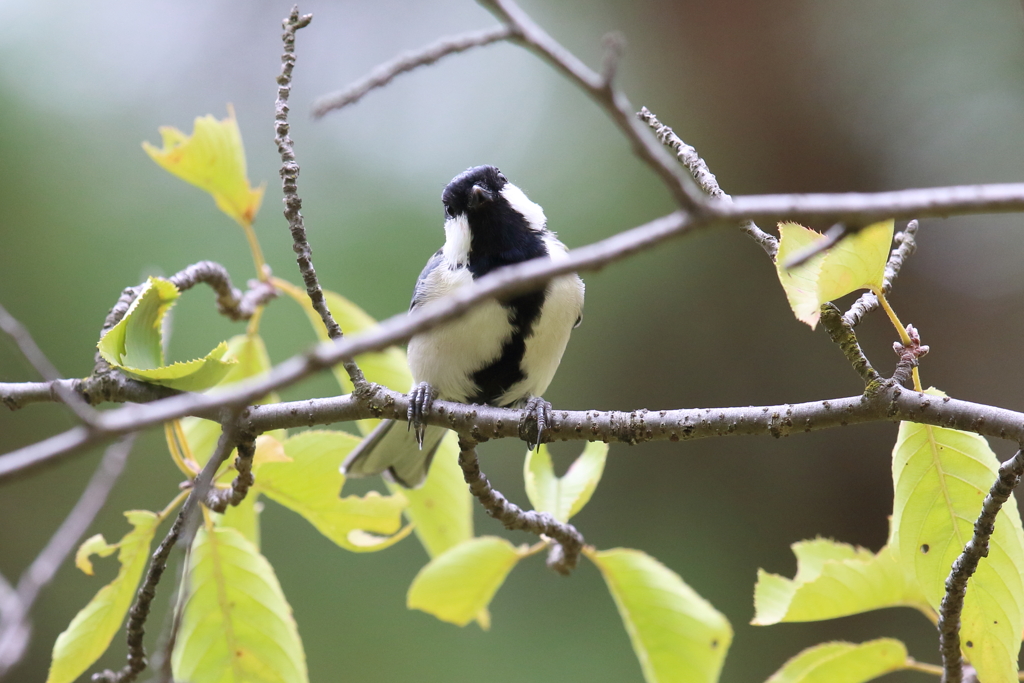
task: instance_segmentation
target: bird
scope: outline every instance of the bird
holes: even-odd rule
[[[415,382],[410,392],[409,423],[412,428],[401,429],[393,420],[383,420],[348,456],[340,469],[347,477],[360,478],[379,474],[405,488],[421,487],[447,429],[419,423],[435,399],[527,410],[537,420],[539,444],[551,406],[541,398],[558,368],[571,332],[582,320],[585,285],[575,273],[550,280],[543,288],[504,300],[489,299],[460,317],[413,336],[408,343],[408,363]],[[567,248],[548,227],[544,211],[494,165],[475,166],[456,176],[443,190],[445,244],[428,260],[415,285],[409,312],[467,286],[498,268],[538,258],[567,259]]]

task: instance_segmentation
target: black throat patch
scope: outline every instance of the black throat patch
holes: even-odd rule
[[[524,217],[500,197],[468,215],[472,240],[468,268],[475,279],[503,266],[514,264],[547,255],[547,249],[540,234],[532,229]],[[497,405],[501,396],[524,377],[521,367],[526,348],[526,340],[533,334],[533,327],[539,317],[546,295],[546,289],[518,296],[502,303],[507,310],[513,331],[496,360],[472,375],[478,391],[470,400],[475,403]]]

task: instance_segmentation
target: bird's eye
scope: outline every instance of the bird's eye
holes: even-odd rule
[[[447,217],[452,218],[454,217],[453,214],[451,207],[447,204],[445,204],[444,207],[445,213]]]

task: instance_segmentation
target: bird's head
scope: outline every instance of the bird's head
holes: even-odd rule
[[[442,195],[447,221],[446,227],[464,226],[471,238],[471,249],[478,254],[482,252],[493,253],[517,249],[524,242],[535,242],[539,234],[545,229],[546,221],[542,208],[532,201],[494,166],[485,165],[471,168],[455,177],[445,188]]]

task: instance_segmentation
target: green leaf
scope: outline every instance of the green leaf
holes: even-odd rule
[[[388,488],[394,494],[401,493],[409,501],[404,515],[414,525],[415,533],[431,558],[473,537],[472,500],[458,463],[457,436],[453,432],[445,437],[436,453],[426,482],[419,488],[410,490],[389,483]],[[413,382],[404,351],[397,347],[391,347],[382,352],[357,356],[356,360],[368,380],[402,392],[408,391]],[[373,328],[378,323],[357,305],[339,294],[325,290],[325,297],[333,316],[347,335],[354,335]],[[327,339],[326,329],[304,290],[276,278],[274,284],[303,307],[320,339]],[[334,368],[335,375],[343,391],[352,391],[345,370],[339,365]],[[376,426],[378,420],[361,420],[356,423],[364,436]]]
[[[227,341],[227,350],[224,357],[227,362],[234,361],[226,374],[216,386],[223,387],[233,383],[260,376],[268,372],[272,366],[264,341],[258,334],[247,334],[235,335]],[[221,433],[221,425],[214,421],[193,417],[185,417],[180,422],[192,455],[200,465],[204,465],[212,454]],[[263,404],[279,402],[276,393],[260,398],[256,403]],[[283,429],[267,433],[281,441],[287,436]],[[227,462],[233,462],[233,455],[229,454]]]
[[[997,476],[999,462],[983,437],[974,434],[931,426],[902,422],[893,454],[894,506],[892,547],[899,563],[918,583],[929,604],[937,611],[944,593],[944,584],[952,564],[972,536],[974,524],[986,495]],[[988,556],[982,559],[975,575],[969,580],[962,617],[961,643],[965,656],[976,669],[980,680],[990,683],[1017,681],[1017,661],[1024,618],[1024,584],[1020,568],[1024,567],[1024,536],[1016,504],[1004,505],[997,518]],[[943,395],[933,389],[927,393]]]
[[[797,542],[791,546],[797,559],[797,573],[793,580],[759,570],[755,593],[755,616],[751,624],[760,625],[829,619],[893,606],[909,606],[931,613],[929,604],[913,582],[909,582],[887,546],[875,554],[865,549],[825,539]]]
[[[352,551],[362,552],[380,550],[392,545],[408,535],[412,528],[401,529],[401,514],[407,503],[402,495],[383,496],[373,490],[362,497],[354,496],[339,497],[345,478],[339,469],[346,456],[359,442],[359,438],[345,432],[324,430],[303,432],[286,440],[283,448],[292,462],[268,462],[260,465],[253,489],[301,515],[323,534],[340,546]],[[365,532],[386,535],[375,542]]]
[[[600,442],[588,442],[582,454],[572,464],[564,476],[560,478],[555,476],[549,450],[544,443],[538,449],[528,451],[524,465],[524,476],[527,495],[536,510],[551,513],[558,521],[566,522],[586,505],[601,479],[608,450],[608,444]]]
[[[638,550],[617,548],[605,551],[585,551],[586,555],[598,566],[620,613],[647,683],[716,683],[732,638],[732,629],[727,619],[691,588],[676,574],[655,559]]]
[[[236,506],[229,505],[223,514],[215,515],[217,527],[230,527],[236,530],[259,550],[261,543],[260,521],[259,516],[264,504],[259,501],[259,492],[251,489],[245,498]]]
[[[211,531],[203,528],[197,534],[189,555],[184,585],[189,590],[183,604],[183,614],[172,657],[173,679],[193,683],[306,683],[308,679],[304,652],[292,613],[270,564],[238,531],[230,528],[216,528]]]
[[[104,336],[97,345],[101,356],[112,366],[133,378],[183,391],[202,391],[215,385],[230,371],[233,361],[223,359],[228,349],[227,343],[221,343],[203,358],[187,362],[164,365],[162,346],[162,326],[163,318],[179,296],[177,288],[168,280],[150,277],[120,322]]]
[[[863,683],[888,673],[906,668],[907,652],[902,642],[887,637],[858,644],[843,642],[825,643],[806,649],[791,659],[778,671],[768,679],[768,683]]]
[[[818,319],[820,304],[818,300],[817,281],[825,254],[817,254],[799,267],[786,269],[784,266],[795,254],[804,250],[823,238],[821,234],[795,223],[779,223],[780,240],[776,257],[777,274],[785,292],[790,305],[797,319],[814,327]]]
[[[433,615],[440,620],[463,626],[476,619],[484,611],[512,568],[528,551],[526,546],[517,548],[505,539],[491,536],[483,536],[466,541],[442,553],[421,569],[411,584],[407,596],[408,609],[418,609]]]
[[[797,319],[814,328],[819,318],[821,305],[861,289],[882,290],[884,271],[893,237],[894,221],[889,220],[870,225],[844,239],[823,254],[818,254],[799,266],[786,269],[785,264],[797,254],[823,239],[823,235],[794,223],[779,223],[781,237],[776,262],[778,276]]]
[[[85,671],[105,652],[113,638],[121,628],[148,560],[151,542],[161,518],[153,512],[135,510],[124,513],[134,528],[115,545],[109,545],[99,537],[92,537],[82,544],[85,550],[76,555],[76,565],[92,567],[88,562],[88,553],[95,553],[105,556],[117,549],[121,567],[114,580],[102,588],[74,618],[68,627],[55,641],[47,683],[70,683]]]

